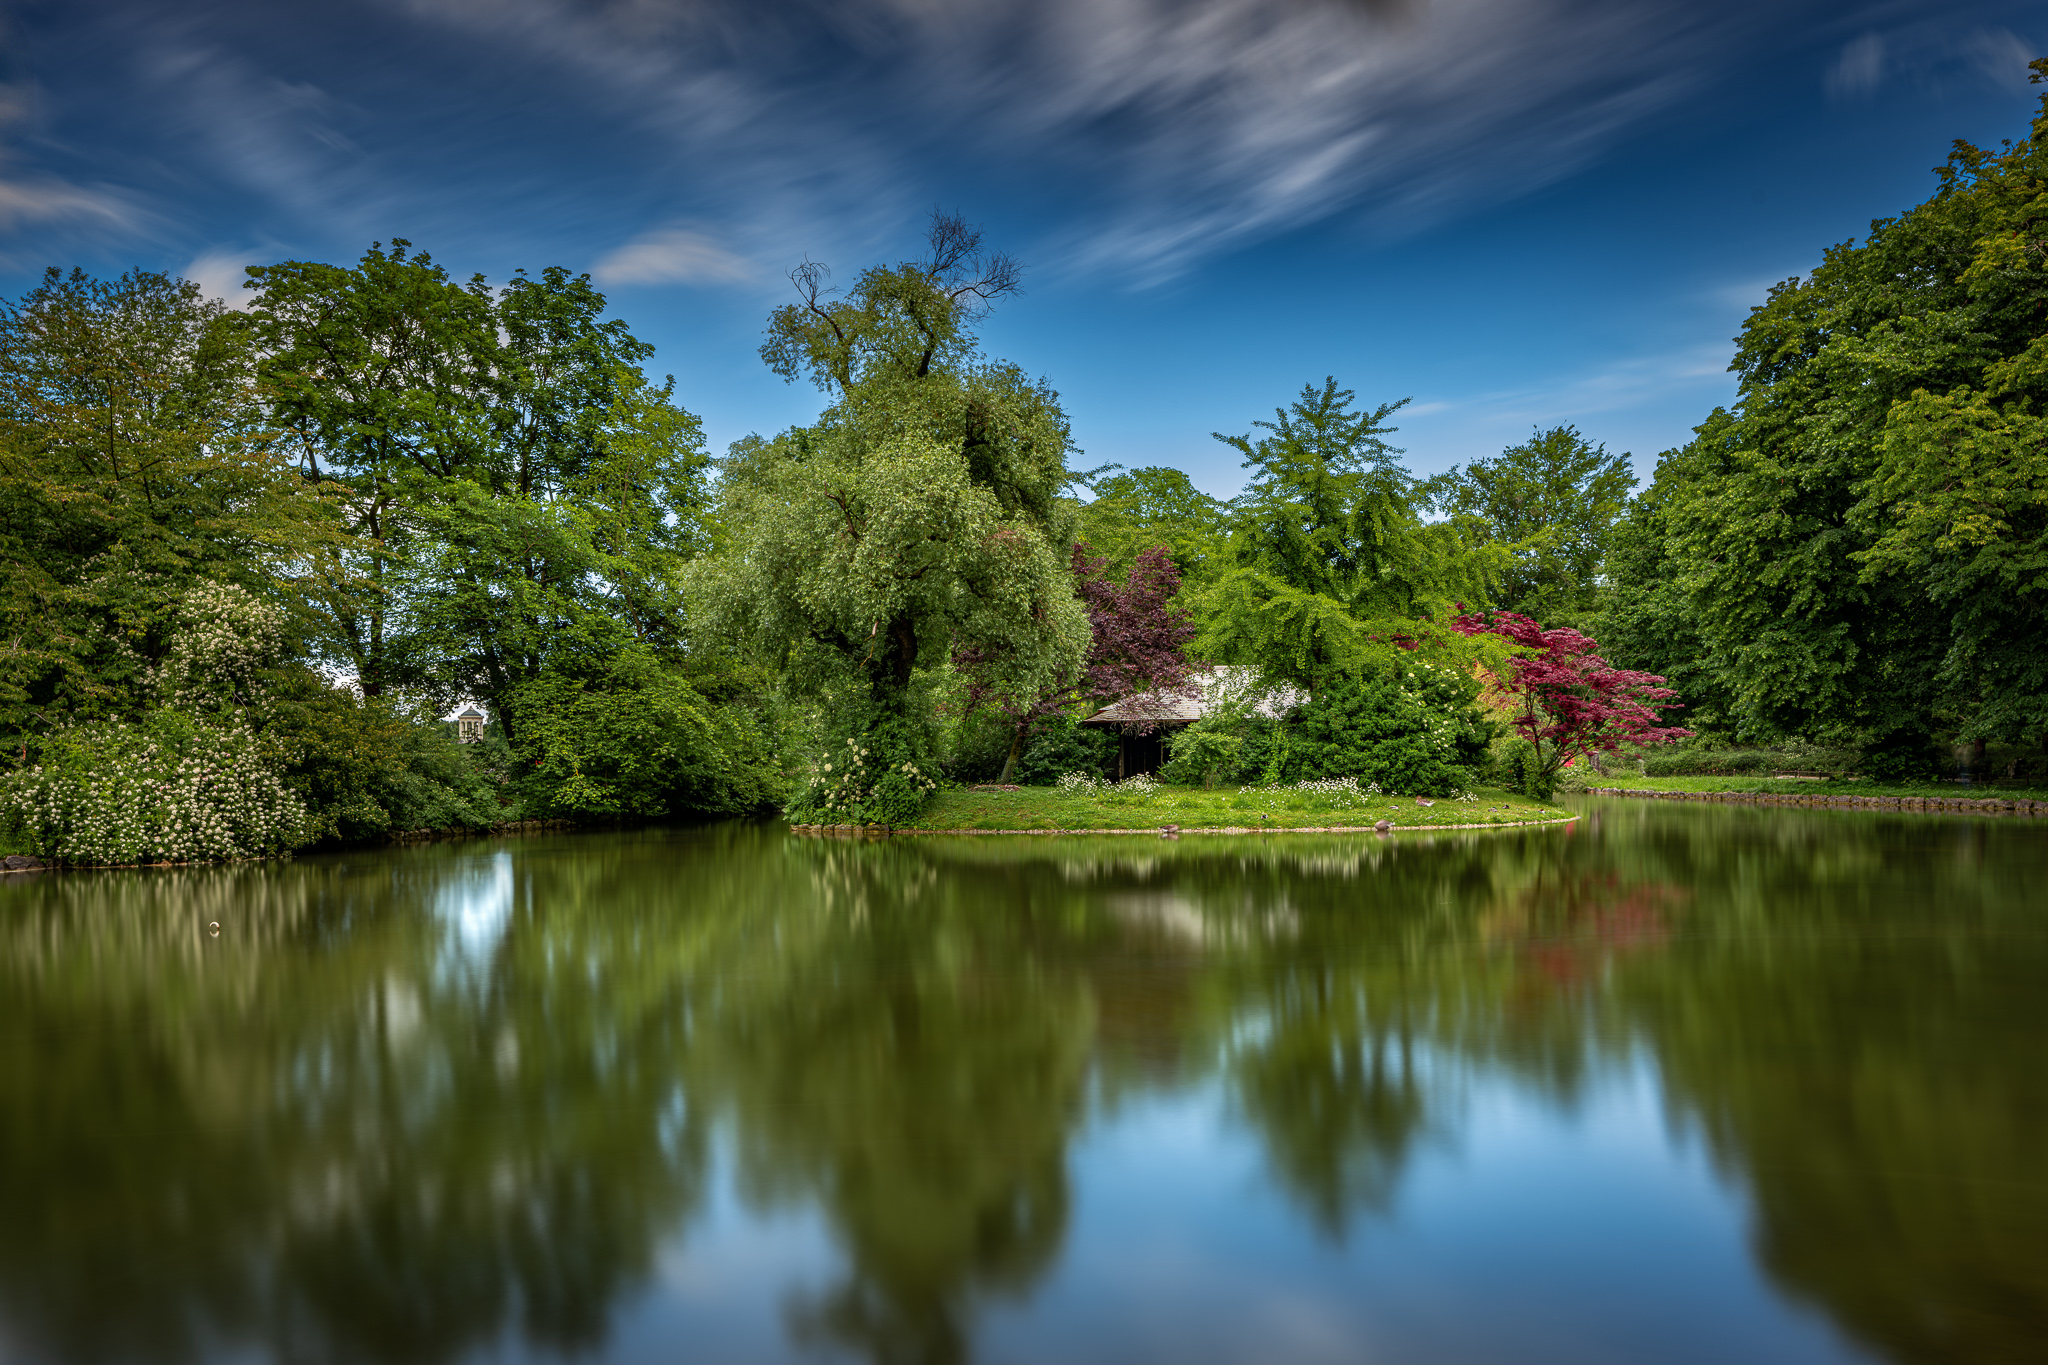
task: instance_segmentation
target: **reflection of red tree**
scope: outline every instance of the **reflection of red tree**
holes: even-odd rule
[[[1669,914],[1687,896],[1683,889],[1673,884],[1645,882],[1622,883],[1614,874],[1574,876],[1560,882],[1544,881],[1522,892],[1487,917],[1488,938],[1512,945],[1521,961],[1533,967],[1550,986],[1571,986],[1596,974],[1616,958],[1661,947],[1670,937]]]

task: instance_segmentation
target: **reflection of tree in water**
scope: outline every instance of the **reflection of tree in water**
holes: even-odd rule
[[[1021,886],[1058,885],[1084,898],[1096,918],[1181,939],[1191,950],[1184,972],[1204,1002],[1196,1015],[1177,1021],[1184,1053],[1203,1040],[1227,1079],[1240,1111],[1264,1142],[1276,1180],[1329,1236],[1342,1236],[1357,1211],[1386,1212],[1414,1147],[1437,1125],[1432,1113],[1455,1089],[1460,1055],[1499,1058],[1516,1054],[1522,1041],[1506,1036],[1501,1004],[1515,971],[1513,959],[1486,942],[1474,908],[1512,899],[1543,875],[1555,880],[1562,846],[1553,834],[1415,842],[1362,839],[1188,840],[1164,847],[1113,840],[1064,839],[1038,853],[974,844],[945,847],[931,854],[968,867],[1003,860],[1004,875]],[[1104,972],[1091,979],[1103,1018],[1122,1013],[1116,978]],[[1118,959],[1134,950],[1129,931],[1115,944]],[[1580,1048],[1576,1031],[1559,1030],[1568,1051]]]
[[[779,976],[773,998],[747,1000],[707,1022],[714,1042],[699,1064],[719,1076],[715,1088],[741,1125],[745,1180],[759,1198],[816,1200],[829,1216],[849,1256],[846,1282],[790,1306],[799,1340],[848,1346],[880,1362],[941,1362],[967,1359],[974,1300],[1026,1290],[1052,1262],[1065,1232],[1068,1204],[1065,1144],[1079,1114],[1094,1011],[1077,973],[1060,963],[1059,933],[1014,900],[995,909],[974,887],[932,877],[930,865],[900,846],[813,845],[806,849],[820,878],[835,884],[831,904],[860,907],[859,919],[842,918],[819,948]]]
[[[1759,1259],[1777,1280],[1890,1361],[1936,1363],[2038,1360],[2048,1327],[2048,1193],[2041,1171],[2048,1140],[2048,1092],[2042,1084],[2048,1025],[2041,1003],[2048,976],[2048,931],[2038,830],[1975,823],[1740,814],[1721,819],[1637,818],[1625,847],[1670,866],[1690,866],[1697,901],[1682,948],[1622,981],[1615,1004],[1654,1042],[1674,1104],[1701,1124],[1721,1165],[1750,1190]]]
[[[846,1254],[843,1278],[789,1302],[794,1335],[889,1362],[966,1359],[983,1302],[1028,1293],[1056,1260],[1068,1219],[1067,1143],[1091,1101],[1216,1074],[1265,1147],[1277,1184],[1330,1236],[1391,1205],[1419,1145],[1450,1132],[1466,1077],[1488,1067],[1568,1104],[1602,1061],[1648,1043],[1674,1100],[1753,1193],[1761,1256],[1777,1279],[1896,1361],[2026,1359],[2048,1318],[2048,1197],[2036,1175],[2048,1114],[2036,1075],[2048,1035],[2037,1001],[2048,963],[2037,862],[2025,833],[1647,805],[1603,814],[1609,838],[1565,840],[1554,833],[1406,841],[816,843],[748,829],[521,843],[507,860],[480,844],[259,868],[58,878],[7,888],[0,937],[0,1301],[9,1346],[30,1359],[176,1358],[239,1350],[289,1360],[435,1361],[522,1343],[568,1352],[600,1347],[612,1313],[700,1198],[708,1130],[729,1122],[751,1197],[818,1207]]]
[[[460,855],[435,849],[346,867],[331,860],[261,868],[62,877],[10,898],[0,945],[0,1208],[0,1282],[9,1336],[27,1359],[182,1359],[253,1348],[281,1360],[441,1361],[510,1333],[563,1350],[595,1345],[621,1287],[645,1274],[654,1232],[695,1201],[702,1163],[700,1132],[678,1086],[677,1036],[665,1036],[661,1005],[589,976],[572,923],[547,946],[516,906],[484,963],[464,962],[460,929],[417,914],[419,886],[444,886]],[[509,888],[524,902],[612,901],[599,864],[565,860],[528,871]],[[632,1066],[619,1065],[621,1036],[632,1038]],[[201,937],[208,918],[223,924],[219,940]]]

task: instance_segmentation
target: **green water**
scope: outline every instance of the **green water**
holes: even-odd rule
[[[390,1362],[497,1360],[1996,1362],[2048,1359],[2048,824],[1592,801],[1576,830],[1408,838],[803,840],[766,825],[462,843],[218,869],[15,877],[0,885],[0,1361]]]

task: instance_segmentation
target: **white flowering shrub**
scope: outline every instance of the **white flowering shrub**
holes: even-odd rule
[[[1156,778],[1148,773],[1138,773],[1113,784],[1114,793],[1141,796],[1148,796],[1158,792],[1160,785]]]
[[[38,854],[62,863],[96,865],[206,861],[275,855],[307,843],[312,833],[305,803],[283,782],[281,757],[243,723],[213,724],[176,710],[160,709],[139,723],[101,722],[60,732],[45,744],[40,764],[0,780],[0,816],[25,833]]]
[[[784,813],[794,823],[896,823],[913,818],[937,790],[937,780],[913,759],[876,751],[876,745],[865,741],[875,737],[848,737],[841,748],[827,751],[827,756],[811,768],[809,788]]]
[[[235,584],[205,582],[184,593],[176,610],[176,626],[164,658],[149,676],[150,688],[159,703],[195,713],[255,705],[264,700],[263,672],[278,663],[285,648],[285,613]]]
[[[1092,773],[1077,770],[1067,772],[1059,777],[1054,784],[1060,792],[1071,795],[1095,795],[1106,785],[1103,779]]]

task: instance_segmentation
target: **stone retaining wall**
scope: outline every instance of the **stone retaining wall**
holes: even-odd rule
[[[1596,787],[1586,789],[1586,794],[1643,799],[1750,805],[1900,811],[2048,816],[2048,800],[2001,797],[1976,798],[1869,796],[1822,794],[1658,791],[1637,789]]]

